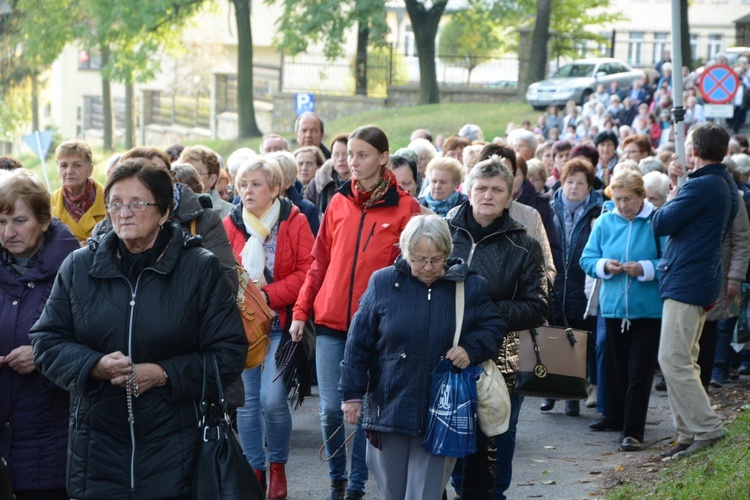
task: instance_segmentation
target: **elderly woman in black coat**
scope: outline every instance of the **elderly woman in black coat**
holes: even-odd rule
[[[508,208],[512,201],[515,155],[514,151],[506,149],[502,157],[491,153],[497,149],[487,145],[480,154],[480,161],[475,165],[464,184],[469,200],[448,215],[453,237],[454,250],[452,256],[465,259],[470,269],[474,270],[488,281],[488,296],[507,325],[508,333],[495,357],[511,393],[518,364],[519,332],[545,324],[548,292],[544,258],[539,242],[527,234],[525,227],[511,217]],[[463,459],[463,467],[457,467],[453,477],[455,490],[464,498],[480,499],[489,498],[503,498],[511,480],[516,428],[523,397],[511,394],[511,411],[509,429],[495,438],[489,438],[477,430],[477,453]]]
[[[487,282],[469,269],[460,259],[449,259],[452,247],[448,224],[438,215],[415,216],[406,226],[400,238],[402,254],[394,265],[373,273],[350,327],[341,368],[340,389],[343,401],[342,408],[347,423],[354,424],[362,417],[362,425],[368,435],[367,464],[384,499],[435,500],[441,498],[456,459],[429,454],[422,446],[430,401],[431,372],[443,356],[462,369],[494,357],[506,328],[486,294]],[[465,310],[459,344],[454,348],[456,282],[465,282]]]
[[[203,356],[214,355],[224,387],[242,373],[248,345],[231,288],[225,280],[219,259],[200,246],[200,239],[185,235],[179,225],[168,218],[173,205],[172,181],[166,170],[154,167],[148,160],[140,158],[123,161],[111,175],[105,188],[106,207],[114,229],[72,254],[62,265],[42,315],[30,332],[36,366],[42,374],[71,394],[70,436],[68,454],[68,493],[74,498],[182,498],[191,496],[192,467],[200,438],[196,423],[196,401],[201,397]]]

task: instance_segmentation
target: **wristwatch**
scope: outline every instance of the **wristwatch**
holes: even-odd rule
[[[169,383],[169,377],[166,371],[163,371],[163,376],[165,380],[165,385],[168,385]]]

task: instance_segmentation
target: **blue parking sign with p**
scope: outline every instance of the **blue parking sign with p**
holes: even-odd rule
[[[313,93],[295,93],[295,116],[298,117],[303,113],[308,112],[315,112],[315,101]]]

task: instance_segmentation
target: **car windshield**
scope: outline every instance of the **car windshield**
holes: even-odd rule
[[[559,69],[553,76],[554,77],[572,78],[581,77],[591,77],[593,74],[594,66],[593,64],[579,63],[570,63]]]

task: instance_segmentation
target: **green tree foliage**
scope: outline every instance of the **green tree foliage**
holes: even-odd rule
[[[611,0],[555,0],[552,4],[552,12],[550,22],[550,30],[556,35],[552,38],[551,53],[552,58],[576,57],[580,56],[578,50],[582,44],[588,42],[592,44],[609,44],[609,37],[600,33],[596,28],[627,19],[620,11],[611,11]]]
[[[467,8],[453,12],[450,19],[441,30],[438,45],[440,59],[446,64],[467,68],[467,85],[471,83],[471,73],[480,64],[499,55],[504,46],[501,28],[495,19],[491,17],[487,4],[479,1],[473,0]]]

